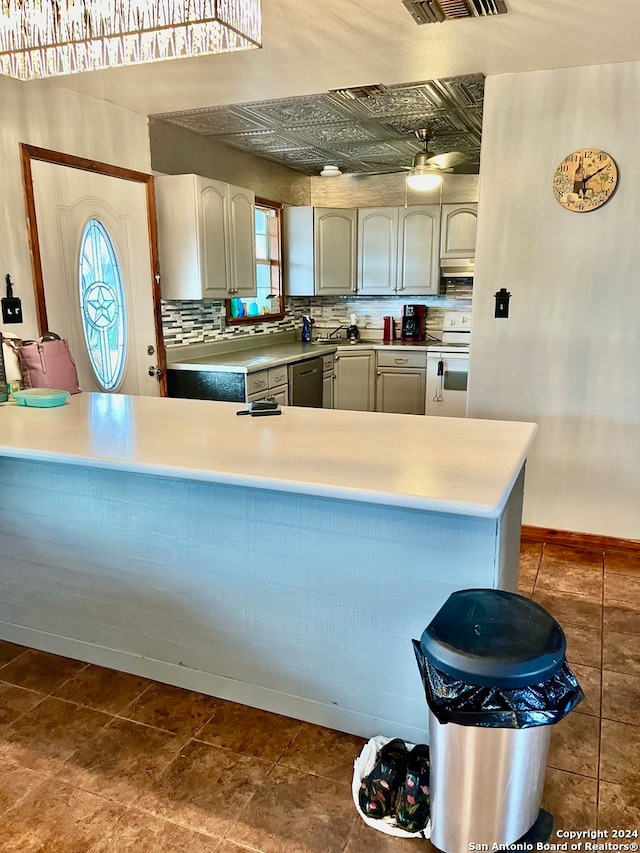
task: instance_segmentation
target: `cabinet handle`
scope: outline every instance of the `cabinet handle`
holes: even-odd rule
[[[376,372],[379,377],[381,375],[381,371],[378,371]]]
[[[408,358],[395,358],[394,361],[398,364],[404,364],[408,362]]]
[[[254,382],[255,387],[261,388],[267,383],[263,380],[260,380]]]

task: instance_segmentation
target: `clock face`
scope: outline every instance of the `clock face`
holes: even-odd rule
[[[567,156],[557,167],[553,181],[553,192],[559,203],[568,210],[575,212],[588,212],[601,206],[610,198],[616,187],[618,179],[617,168],[613,160],[606,152],[596,149],[580,149]]]

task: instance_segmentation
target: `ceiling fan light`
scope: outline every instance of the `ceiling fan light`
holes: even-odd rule
[[[442,183],[442,176],[436,172],[416,170],[408,173],[406,180],[408,187],[415,190],[424,191],[437,188]]]

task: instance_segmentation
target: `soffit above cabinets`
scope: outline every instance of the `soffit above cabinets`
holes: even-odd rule
[[[414,154],[423,149],[415,134],[416,129],[428,127],[434,136],[428,150],[435,154],[459,151],[465,155],[465,162],[455,171],[475,175],[479,170],[484,88],[484,76],[479,73],[450,78],[386,86],[377,84],[350,89],[335,90],[314,95],[157,114],[151,118],[175,124],[229,146],[264,158],[309,175],[318,175],[325,164],[337,165],[343,173],[374,174],[410,166]]]

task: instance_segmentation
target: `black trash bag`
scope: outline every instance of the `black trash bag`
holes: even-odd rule
[[[499,728],[520,729],[557,723],[584,699],[584,694],[566,660],[559,671],[546,681],[525,687],[503,688],[474,685],[446,674],[429,662],[422,649],[420,642],[414,639],[413,646],[424,687],[428,706],[440,723],[455,723],[460,725]]]

